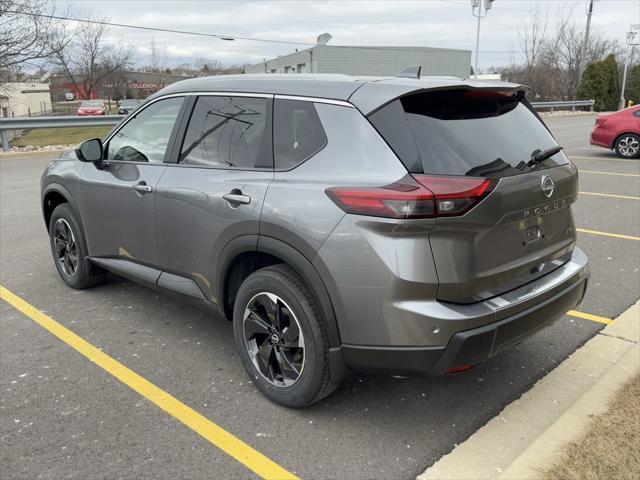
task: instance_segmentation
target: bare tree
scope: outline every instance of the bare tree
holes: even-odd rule
[[[538,4],[531,9],[529,19],[523,24],[518,27],[518,36],[520,40],[522,52],[525,58],[525,67],[530,71],[536,65],[539,55],[546,43],[548,26],[548,13],[542,11],[542,7]]]
[[[224,66],[220,60],[201,57],[195,59],[194,63],[194,67],[202,76],[207,75],[213,75],[220,74],[224,70]]]
[[[157,74],[156,77],[157,90],[161,89],[164,85],[165,81],[164,75],[168,72],[168,65],[166,49],[163,45],[162,47],[157,47],[154,36],[151,39],[150,66],[145,70]]]
[[[113,74],[126,69],[132,61],[134,50],[132,46],[122,44],[114,45],[105,41],[106,26],[102,24],[90,23],[80,23],[73,31],[72,41],[56,49],[52,62],[65,73],[81,97],[90,98],[104,80],[110,77],[113,78]],[[104,22],[108,20],[94,16],[93,20]]]
[[[525,83],[531,86],[531,96],[548,100],[570,100],[575,98],[578,88],[578,72],[581,58],[584,35],[582,24],[572,20],[571,11],[561,11],[556,16],[556,21],[551,25],[548,15],[539,7],[532,9],[526,22],[519,27],[520,51],[524,58],[524,64],[512,65],[503,71],[511,80]],[[587,63],[604,58],[612,52],[615,56],[621,52],[617,42],[602,37],[597,31],[593,31],[589,45]]]
[[[55,3],[42,0],[0,0],[0,71],[16,71],[32,62],[36,62],[47,59],[56,53],[56,48],[64,47],[68,41],[62,23],[49,17],[57,12]]]

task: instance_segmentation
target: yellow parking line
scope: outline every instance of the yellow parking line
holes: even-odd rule
[[[4,287],[0,285],[0,298],[28,317],[120,381],[175,418],[227,454],[264,479],[298,479],[294,475],[216,424],[191,408],[108,355]]]
[[[629,240],[633,240],[640,241],[640,237],[626,235],[606,232],[592,230],[586,229],[577,228],[576,231],[578,232],[590,234],[594,235],[598,235]]]
[[[614,323],[614,321],[608,318],[590,314],[573,310],[567,312],[567,315],[573,316],[575,317],[592,321],[608,325]]]
[[[605,197],[624,199],[639,200],[640,200],[640,196],[634,196],[620,195],[614,194],[600,193],[592,192],[580,191],[579,194],[582,195],[600,196]]]
[[[579,169],[579,173],[595,174],[606,175],[623,176],[636,177],[640,177],[640,174],[622,173],[610,172],[598,171],[594,171]]]

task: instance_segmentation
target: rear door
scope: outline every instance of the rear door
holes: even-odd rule
[[[163,271],[191,279],[208,300],[216,303],[214,277],[222,249],[233,239],[242,236],[258,235],[260,215],[265,194],[273,175],[272,130],[271,124],[273,99],[271,95],[236,94],[200,96],[196,98],[185,130],[183,142],[177,144],[174,155],[156,189],[156,226],[159,254],[159,265]]]
[[[478,205],[460,214],[447,215],[446,208],[452,207],[444,198],[443,209],[437,217],[435,229],[425,233],[425,248],[431,247],[439,280],[438,299],[458,303],[469,303],[489,298],[527,283],[555,269],[570,258],[575,242],[575,230],[570,207],[577,195],[577,171],[561,151],[539,163],[530,162],[532,152],[556,146],[556,142],[539,118],[530,108],[521,94],[492,91],[451,90],[411,95],[395,101],[370,116],[371,121],[394,149],[410,172],[434,184],[448,177],[477,177],[491,180],[491,191]]]

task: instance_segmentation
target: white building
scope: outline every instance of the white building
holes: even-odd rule
[[[310,48],[246,67],[245,73],[336,73],[366,76],[387,76],[394,75],[407,67],[421,65],[423,76],[454,76],[466,79],[470,75],[471,51],[441,48],[423,47],[387,47],[365,46],[330,46],[323,43]]]
[[[46,114],[52,111],[52,102],[48,83],[0,83],[0,117],[14,117]]]

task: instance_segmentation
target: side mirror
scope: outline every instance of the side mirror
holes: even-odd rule
[[[76,155],[79,160],[85,162],[101,162],[103,159],[103,147],[102,142],[98,137],[93,139],[87,140],[80,144],[75,150]]]

